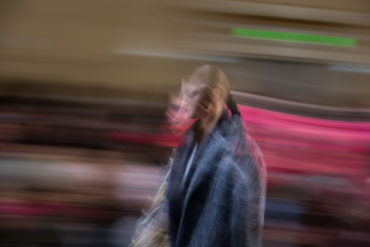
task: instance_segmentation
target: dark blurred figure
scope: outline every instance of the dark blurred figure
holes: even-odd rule
[[[263,222],[265,195],[265,177],[261,155],[258,148],[251,138],[245,138],[243,126],[237,106],[231,97],[229,83],[224,73],[217,66],[205,65],[197,69],[187,80],[183,81],[181,91],[182,105],[186,110],[188,118],[197,119],[185,135],[176,152],[170,172],[165,185],[160,189],[164,197],[156,202],[148,218],[143,221],[135,246],[165,246],[167,230],[171,246],[260,246]],[[167,209],[169,224],[168,229],[166,225]],[[154,233],[156,224],[159,235]],[[161,235],[163,241],[157,239]],[[230,112],[226,108],[226,104]]]

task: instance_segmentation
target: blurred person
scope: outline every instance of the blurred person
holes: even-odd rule
[[[176,151],[174,157],[170,163],[170,169],[159,191],[149,212],[139,225],[133,246],[169,246],[173,247],[192,246],[251,246],[260,247],[264,214],[265,194],[265,175],[263,169],[263,161],[259,149],[251,138],[245,134],[239,110],[231,95],[228,79],[220,68],[210,65],[203,65],[197,69],[186,79],[182,81],[180,96],[181,100],[180,108],[185,109],[188,118],[196,120],[185,134]]]

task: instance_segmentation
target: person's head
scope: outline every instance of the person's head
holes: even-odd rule
[[[222,70],[215,66],[206,64],[199,67],[187,78],[182,81],[181,94],[183,103],[183,107],[185,107],[187,114],[189,118],[201,118],[213,115],[223,109],[225,104],[229,107],[232,113],[239,114],[235,103],[232,99],[230,92],[230,87],[228,79]]]

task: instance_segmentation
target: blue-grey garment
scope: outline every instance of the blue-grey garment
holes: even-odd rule
[[[184,184],[181,183],[188,159],[191,154],[194,143],[194,134],[192,128],[188,131],[179,146],[173,162],[167,185],[166,195],[168,205],[170,246],[175,247],[206,247],[223,246],[228,247],[251,246],[256,247],[260,246],[261,234],[263,222],[264,200],[264,190],[255,161],[247,147],[241,120],[238,115],[230,116],[225,112],[212,132],[208,134],[200,145],[194,157],[192,165]]]
[[[185,172],[184,173],[182,180],[182,186],[184,186],[184,184],[186,181],[186,179],[189,173],[191,166],[192,166],[194,157],[197,150],[197,144],[195,144],[192,149],[190,156],[186,164]]]

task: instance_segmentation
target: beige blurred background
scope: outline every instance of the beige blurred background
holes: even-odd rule
[[[141,97],[149,97],[159,100],[164,99],[169,88],[175,87],[183,76],[196,66],[203,63],[213,63],[221,66],[231,78],[233,89],[255,94],[322,105],[366,108],[370,106],[369,88],[370,50],[370,3],[366,0],[344,0],[312,1],[288,0],[234,1],[219,0],[161,1],[120,1],[110,0],[104,1],[90,0],[68,1],[40,0],[23,1],[17,0],[3,1],[0,10],[0,63],[1,93],[47,94],[51,96],[83,96],[96,95],[121,99],[135,93]],[[231,35],[230,30],[235,27],[345,37],[357,39],[358,47],[336,47],[308,44],[238,38]]]

